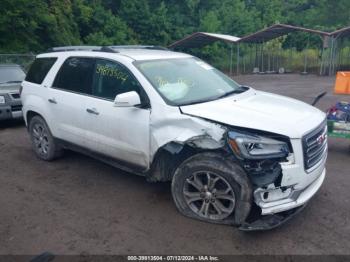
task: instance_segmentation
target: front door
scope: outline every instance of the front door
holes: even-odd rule
[[[123,65],[113,61],[101,59],[97,59],[94,74],[92,89],[92,96],[86,98],[86,108],[88,112],[86,120],[86,130],[88,146],[93,150],[112,158],[124,161],[143,168],[148,168],[149,164],[149,131],[150,111],[148,99],[142,87],[131,72]],[[114,107],[114,100],[117,94],[126,93],[124,92],[135,91],[140,95],[141,103],[145,106],[137,107]]]

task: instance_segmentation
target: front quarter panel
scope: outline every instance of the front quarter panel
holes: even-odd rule
[[[150,145],[151,158],[152,160],[157,150],[169,142],[175,142],[181,144],[190,144],[194,147],[206,149],[215,149],[223,147],[225,143],[224,135],[227,130],[222,126],[199,118],[186,115],[181,113],[180,109],[176,107],[153,104],[150,125],[151,134]]]

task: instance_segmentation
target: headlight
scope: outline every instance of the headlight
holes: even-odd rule
[[[4,96],[0,96],[0,104],[5,104],[5,97]]]
[[[288,145],[284,142],[265,137],[254,135],[245,134],[232,131],[228,133],[228,141],[231,147],[231,148],[238,157],[246,159],[255,159],[278,158],[287,157],[289,153]]]

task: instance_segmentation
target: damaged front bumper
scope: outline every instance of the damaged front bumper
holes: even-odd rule
[[[302,142],[297,139],[290,139],[294,150],[293,158],[291,158],[289,162],[281,163],[281,180],[279,184],[273,183],[263,187],[259,187],[254,190],[254,201],[261,210],[261,215],[266,215],[278,213],[301,206],[308,202],[319,189],[324,181],[326,173],[325,165],[327,157],[327,146],[325,149],[321,159],[311,170],[305,170],[304,165]]]
[[[311,199],[321,186],[325,178],[326,173],[326,169],[324,168],[320,176],[307,187],[303,190],[294,190],[289,193],[288,197],[274,201],[268,202],[261,201],[259,189],[257,192],[259,194],[255,194],[256,199],[255,201],[257,205],[253,209],[250,215],[246,221],[239,227],[240,230],[245,231],[256,231],[269,230],[277,227],[283,224],[288,221],[303,210],[310,199]]]
[[[254,196],[256,204],[261,208],[261,214],[265,215],[277,213],[296,208],[303,205],[310,200],[313,196],[320,188],[325,178],[326,172],[325,167],[322,172],[316,180],[315,180],[309,185],[306,188],[298,190],[291,187],[284,190],[284,193],[280,188],[276,189],[268,190],[258,189],[254,192]],[[270,193],[269,201],[265,200],[263,196]]]
[[[294,159],[285,163],[281,163],[281,179],[277,186],[275,182],[266,186],[258,187],[254,190],[254,201],[255,203],[249,216],[246,220],[240,227],[241,230],[245,231],[268,230],[279,226],[287,221],[300,212],[321,187],[325,179],[326,173],[325,165],[327,157],[327,153],[326,151],[318,164],[311,170],[304,170],[302,149],[298,140],[292,140],[293,147],[295,150]]]
[[[267,215],[263,216],[261,215],[253,219],[242,224],[239,228],[239,230],[244,231],[261,231],[270,230],[280,226],[288,221],[298,214],[305,208],[306,204],[303,205],[290,210],[289,210],[276,214]]]

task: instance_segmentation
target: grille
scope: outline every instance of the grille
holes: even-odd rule
[[[317,165],[324,157],[327,153],[327,128],[326,121],[324,121],[315,129],[309,133],[303,136],[302,143],[303,143],[304,163],[305,170],[309,171],[311,169]]]
[[[12,107],[11,105],[11,110],[14,111],[21,111],[22,109],[22,105],[13,105]]]
[[[12,93],[10,94],[13,99],[20,99],[20,94],[18,93]]]

